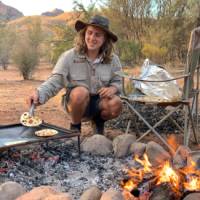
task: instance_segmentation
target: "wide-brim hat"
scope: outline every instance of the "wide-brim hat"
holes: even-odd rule
[[[109,30],[109,22],[108,18],[102,16],[96,15],[92,17],[88,23],[84,22],[80,20],[77,20],[75,24],[75,28],[77,32],[78,32],[84,28],[89,25],[93,26],[98,27],[105,31],[112,40],[114,42],[116,42],[118,39],[118,37],[113,33]]]

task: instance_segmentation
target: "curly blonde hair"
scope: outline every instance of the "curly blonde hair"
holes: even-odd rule
[[[106,39],[104,43],[101,47],[99,53],[100,54],[103,56],[103,63],[110,63],[112,59],[112,54],[114,49],[112,39],[107,35],[106,34]],[[75,38],[75,49],[81,54],[85,54],[87,50],[87,46],[85,42],[85,35],[87,27],[86,25],[86,27],[79,31],[76,37]]]

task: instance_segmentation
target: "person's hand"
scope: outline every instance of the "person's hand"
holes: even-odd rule
[[[100,96],[100,98],[111,98],[116,94],[117,90],[117,88],[113,86],[109,86],[111,87],[104,87],[99,90],[98,93]]]
[[[33,102],[36,106],[39,105],[39,95],[37,90],[34,90],[30,96],[28,97],[26,101],[29,107],[30,107]]]

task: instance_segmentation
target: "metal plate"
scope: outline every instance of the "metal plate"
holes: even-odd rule
[[[77,136],[81,136],[79,132],[73,132],[69,130],[46,123],[43,122],[40,126],[36,127],[26,127],[21,124],[14,124],[2,126],[0,126],[0,150],[2,147],[2,149],[10,147],[28,144],[39,142],[43,142],[48,140],[52,140],[65,138],[69,138]],[[58,131],[58,134],[53,136],[47,137],[39,137],[35,135],[35,131],[42,130],[40,129],[45,129],[48,128],[54,129]]]

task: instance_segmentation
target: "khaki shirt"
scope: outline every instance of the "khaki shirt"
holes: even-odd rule
[[[111,63],[107,64],[102,63],[102,59],[98,59],[93,62],[90,61],[85,55],[81,55],[76,52],[74,48],[63,53],[58,60],[57,64],[53,70],[51,75],[44,83],[40,85],[38,89],[39,93],[39,103],[43,104],[50,98],[54,96],[63,88],[72,88],[76,86],[83,86],[87,88],[91,94],[97,94],[98,90],[103,87],[114,86],[118,89],[118,93],[121,93],[122,89],[122,82],[121,78],[113,73],[122,69],[118,56],[114,54]]]

